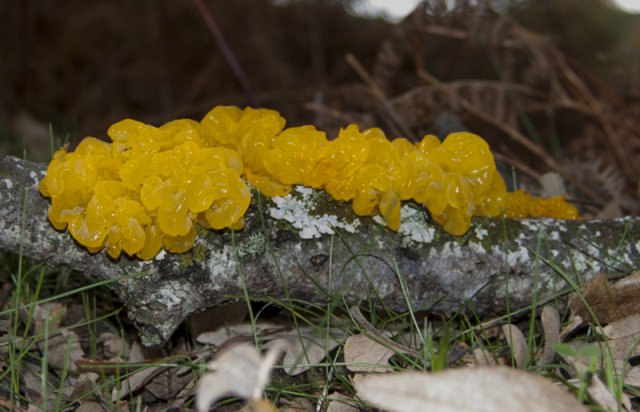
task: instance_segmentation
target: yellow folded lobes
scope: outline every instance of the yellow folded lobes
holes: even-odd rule
[[[250,202],[250,192],[248,188],[238,176],[231,172],[227,171],[220,177],[220,181],[224,183],[225,191],[213,201],[213,204],[204,212],[204,216],[212,229],[220,229],[234,227],[241,220],[249,206]]]
[[[548,199],[542,199],[536,198],[529,194],[521,190],[506,194],[506,206],[504,211],[507,216],[516,218],[533,217],[537,218],[544,217],[551,217],[559,219],[574,219],[578,218],[578,213],[576,208],[572,205],[568,203],[560,196],[553,197]]]
[[[141,259],[148,260],[153,259],[161,249],[163,246],[163,241],[162,234],[155,224],[152,224],[144,226],[145,237],[145,241],[144,245],[142,249],[135,254]]]
[[[385,221],[389,227],[393,230],[398,230],[400,226],[400,213],[401,205],[400,199],[395,192],[391,191],[385,192],[380,200],[379,206],[380,212]]]
[[[115,260],[123,253],[145,259],[152,259],[163,247],[172,252],[183,252],[191,248],[195,240],[195,224],[200,215],[216,216],[212,220],[216,228],[241,227],[250,199],[249,189],[240,177],[244,170],[244,161],[238,153],[238,133],[248,136],[254,135],[250,127],[255,119],[263,119],[257,134],[261,137],[253,143],[245,139],[245,151],[264,143],[268,145],[284,125],[284,120],[272,111],[253,110],[239,128],[237,124],[244,112],[236,108],[219,108],[216,123],[220,127],[215,134],[211,126],[190,120],[176,120],[157,128],[128,118],[115,124],[108,131],[112,144],[93,138],[85,138],[71,154],[63,149],[56,152],[45,177],[39,185],[42,194],[53,199],[48,214],[53,226],[59,230],[67,228],[76,241],[95,253],[103,248]],[[221,142],[231,143],[228,147],[219,146]]]
[[[492,180],[485,197],[476,209],[476,214],[480,216],[496,216],[502,212],[505,207],[507,191],[504,181],[502,177],[499,173],[495,173]]]
[[[498,174],[488,144],[480,137],[467,132],[452,133],[443,142],[429,134],[416,145],[401,137],[390,142],[379,128],[361,130],[355,125],[348,125],[331,141],[313,126],[285,128],[285,120],[273,110],[221,106],[213,108],[200,122],[182,119],[169,122],[158,128],[130,119],[122,120],[109,128],[110,143],[87,136],[72,153],[62,149],[55,153],[44,178],[39,185],[40,192],[53,201],[47,214],[56,230],[68,229],[73,238],[93,253],[104,249],[115,260],[123,253],[151,260],[162,248],[177,253],[188,251],[195,242],[195,224],[214,229],[242,229],[250,200],[250,191],[243,178],[267,196],[287,195],[293,185],[303,185],[324,190],[338,200],[351,201],[354,212],[359,216],[381,215],[390,229],[400,228],[402,201],[412,200],[425,206],[449,234],[460,235],[467,231],[474,215],[492,216],[577,218],[577,210],[561,198],[537,199],[522,191],[507,193],[502,177]]]
[[[313,126],[303,126],[286,129],[273,140],[273,147],[264,154],[264,167],[273,177],[286,184],[303,184],[310,187],[319,188],[325,181],[325,177],[317,166],[318,161],[326,156],[326,149],[328,142],[324,133],[316,130]]]

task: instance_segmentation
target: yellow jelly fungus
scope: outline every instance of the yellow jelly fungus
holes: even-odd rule
[[[285,128],[285,120],[274,110],[221,106],[213,108],[200,122],[183,119],[172,121],[157,128],[128,118],[114,124],[107,130],[111,143],[87,136],[72,153],[63,148],[55,153],[39,186],[40,192],[52,200],[47,216],[56,230],[67,229],[73,238],[94,254],[103,249],[115,260],[123,253],[146,260],[154,258],[161,249],[178,254],[189,250],[195,242],[197,224],[212,229],[242,229],[251,197],[247,181],[267,196],[285,196],[295,184],[324,190],[337,200],[350,201],[355,214],[362,216],[380,215],[392,231],[400,228],[402,202],[411,200],[427,208],[435,221],[451,234],[462,235],[468,230],[473,216],[484,216],[578,218],[577,210],[562,198],[538,199],[523,191],[508,193],[487,143],[477,135],[465,132],[452,133],[441,142],[436,136],[428,135],[415,145],[403,137],[390,141],[379,128],[362,130],[352,124],[340,131],[336,139],[328,140],[325,133],[311,126]]]

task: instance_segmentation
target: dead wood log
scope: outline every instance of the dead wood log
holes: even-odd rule
[[[602,270],[611,274],[630,272],[640,261],[640,219],[631,217],[605,221],[577,221],[476,219],[466,236],[454,237],[442,231],[419,206],[404,206],[402,230],[394,232],[370,218],[357,218],[346,203],[335,202],[322,192],[297,188],[289,198],[266,199],[255,195],[243,231],[199,231],[196,247],[186,254],[160,253],[154,260],[147,262],[122,257],[114,262],[103,253],[90,254],[72,240],[68,233],[54,230],[46,219],[49,200],[38,194],[37,185],[47,166],[6,156],[0,163],[0,249],[18,253],[53,266],[66,266],[101,280],[116,279],[109,285],[128,307],[130,317],[136,322],[144,344],[152,346],[162,344],[185,318],[193,313],[243,296],[245,288],[249,296],[259,299],[287,299],[322,304],[338,296],[355,303],[370,299],[398,310],[411,307],[449,313],[471,307],[481,316],[504,314],[507,305],[513,310],[554,298],[568,287],[562,274],[579,284]]]

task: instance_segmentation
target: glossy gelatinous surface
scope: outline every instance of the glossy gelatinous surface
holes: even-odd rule
[[[52,200],[48,215],[53,226],[59,230],[67,229],[73,238],[93,253],[104,249],[114,259],[122,253],[150,260],[162,249],[178,253],[189,250],[194,244],[196,223],[213,229],[242,228],[244,215],[250,203],[250,192],[245,180],[269,197],[287,195],[294,184],[322,189],[338,200],[351,202],[354,212],[361,216],[380,215],[392,231],[399,228],[402,202],[412,200],[423,205],[447,232],[458,236],[467,232],[473,215],[489,216],[577,218],[577,210],[561,198],[538,199],[522,191],[507,193],[503,179],[497,171],[489,146],[481,137],[467,132],[452,133],[441,142],[436,136],[428,135],[415,145],[403,137],[390,141],[379,128],[362,130],[352,124],[340,131],[336,139],[328,140],[325,133],[312,126],[285,128],[285,120],[274,110],[217,106],[199,122],[183,119],[172,121],[158,128],[128,118],[111,126],[108,132],[111,143],[87,136],[72,153],[63,148],[55,153],[40,187],[41,193]]]

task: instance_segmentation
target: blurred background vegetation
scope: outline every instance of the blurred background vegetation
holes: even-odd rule
[[[367,65],[371,63],[391,24],[381,19],[362,18],[350,13],[349,3],[325,0],[281,2],[267,0],[207,1],[206,4],[244,72],[253,92],[253,97],[246,94],[234,75],[192,0],[157,1],[153,0],[88,2],[83,0],[71,0],[66,2],[25,0],[0,2],[0,39],[1,71],[0,120],[3,152],[21,153],[23,144],[33,153],[50,146],[47,141],[40,141],[50,122],[57,134],[70,136],[72,143],[87,135],[104,136],[108,125],[126,116],[157,124],[179,117],[199,117],[216,104],[248,105],[253,103],[281,110],[286,117],[300,121],[310,120],[303,107],[303,102],[312,100],[316,89],[334,87],[358,79],[343,58],[347,52],[357,53]]]
[[[367,97],[357,91],[365,82],[344,57],[351,52],[364,69],[373,74],[383,44],[401,23],[357,14],[361,1],[317,0],[205,0],[206,11],[197,7],[198,0],[83,1],[24,0],[0,2],[0,90],[0,153],[22,154],[25,147],[31,159],[46,161],[49,155],[49,124],[53,129],[58,144],[68,139],[72,145],[87,135],[104,137],[109,124],[129,116],[155,125],[180,117],[198,118],[217,104],[256,105],[277,109],[293,124],[319,122],[319,107],[338,112],[360,111],[362,116],[344,116],[326,124],[330,128],[344,121],[367,119]],[[547,38],[580,67],[580,75],[601,82],[625,108],[636,105],[640,96],[638,73],[640,66],[640,17],[621,11],[606,0],[494,0],[489,6],[515,23]],[[429,73],[445,82],[463,79],[505,79],[489,48],[470,48],[459,40],[441,37],[422,42],[423,55],[417,59],[409,53],[402,59],[387,92],[394,96],[420,83],[415,73],[419,59]],[[427,1],[427,12],[444,7],[475,7],[477,1]],[[244,87],[221,50],[226,45],[233,53],[246,80]],[[470,12],[468,20],[448,20],[451,30],[470,30],[476,20]],[[205,23],[211,17],[224,37],[224,45],[215,39]],[[417,133],[433,132],[429,123],[412,129]],[[570,116],[566,122],[580,121],[580,117]],[[344,95],[363,101],[352,103]],[[379,125],[392,134],[383,122]]]

